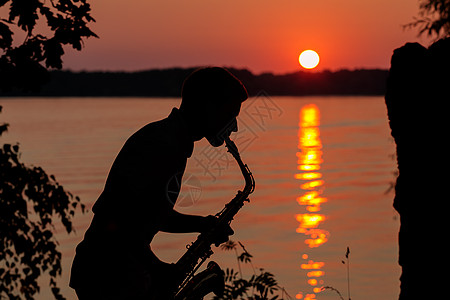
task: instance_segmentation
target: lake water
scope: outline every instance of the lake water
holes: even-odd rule
[[[349,271],[351,299],[393,299],[398,297],[400,269],[397,263],[399,219],[392,207],[393,191],[388,191],[397,166],[393,158],[396,148],[391,138],[383,97],[271,97],[261,94],[244,102],[239,119],[239,133],[233,136],[240,150],[243,160],[253,172],[256,182],[256,190],[231,224],[236,233],[231,239],[242,242],[253,257],[253,264],[274,274],[279,283],[293,299],[340,299],[334,290],[319,291],[322,286],[332,286],[348,299],[347,271]],[[23,162],[42,167],[73,193],[81,197],[82,201],[90,208],[102,190],[107,174],[116,155],[127,138],[146,123],[166,117],[174,107],[179,105],[180,99],[116,98],[18,99],[3,99],[0,103],[3,107],[0,122],[10,123],[10,129],[1,139],[1,143],[20,142]],[[193,156],[189,159],[177,208],[181,212],[192,214],[216,214],[243,186],[243,178],[236,164],[223,147],[214,149],[203,140],[195,144]],[[76,299],[75,293],[67,285],[74,248],[81,239],[93,216],[89,213],[75,217],[76,234],[65,235],[60,224],[55,227],[63,256],[63,275],[59,282],[67,299]],[[158,234],[151,246],[161,259],[170,262],[176,261],[185,251],[184,245],[195,239],[195,234]],[[238,269],[235,254],[214,247],[213,259],[223,267]],[[241,270],[245,278],[254,274],[251,266],[243,265]],[[50,299],[49,289],[44,286],[38,299]],[[346,259],[347,246],[351,252]]]

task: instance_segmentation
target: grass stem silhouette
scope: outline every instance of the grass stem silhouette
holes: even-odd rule
[[[349,257],[350,251],[348,246],[346,252],[345,256],[346,258],[346,264],[343,260],[342,262],[347,265],[347,284],[348,300],[351,300],[350,289],[350,266]]]

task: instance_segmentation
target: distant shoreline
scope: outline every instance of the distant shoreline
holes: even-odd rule
[[[54,71],[50,72],[51,80],[42,87],[40,91],[26,92],[15,90],[8,92],[1,92],[0,97],[142,97],[175,98],[180,97],[183,80],[196,68],[171,68],[169,69],[157,69],[135,72],[88,72]],[[256,75],[245,69],[228,68],[228,70],[236,76],[243,82],[251,97],[263,92],[271,96],[310,96],[314,95],[321,96],[331,95],[336,96],[379,96],[385,94],[388,70],[378,69],[368,69],[310,72],[301,71],[283,74],[264,73]]]

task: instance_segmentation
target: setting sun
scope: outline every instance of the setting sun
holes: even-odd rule
[[[316,67],[319,63],[320,59],[318,53],[312,50],[306,50],[302,52],[299,57],[299,62],[302,67],[306,69],[312,69]]]

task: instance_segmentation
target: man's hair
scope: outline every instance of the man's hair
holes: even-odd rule
[[[181,107],[184,107],[188,109],[203,110],[213,106],[217,107],[222,105],[229,101],[239,101],[239,103],[245,101],[248,97],[247,91],[241,81],[238,79],[227,70],[219,67],[207,67],[195,70],[194,72],[187,77],[183,84],[182,91],[182,100]]]

